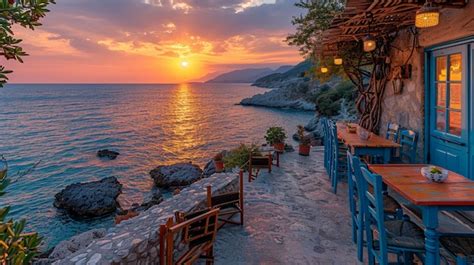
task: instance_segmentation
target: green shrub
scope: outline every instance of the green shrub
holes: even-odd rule
[[[256,155],[261,155],[259,151],[259,146],[255,144],[248,145],[244,144],[241,144],[240,146],[232,150],[224,156],[223,161],[224,159],[224,164],[226,169],[232,169],[236,167],[242,168],[248,161],[250,157],[250,153],[252,153]]]
[[[354,102],[356,95],[356,90],[353,84],[349,81],[343,81],[333,88],[323,87],[312,99],[316,106],[317,110],[321,115],[326,116],[335,116],[339,114],[341,102],[344,100],[347,102]]]
[[[35,256],[39,253],[38,249],[43,239],[36,233],[25,233],[24,231],[26,220],[14,221],[12,219],[6,220],[7,216],[10,210],[10,206],[0,208],[0,264],[13,264],[17,265],[24,264],[30,264]],[[7,175],[7,169],[0,171],[0,196],[5,195],[5,190],[11,182]],[[29,171],[17,174],[20,175],[26,175]],[[7,163],[3,158],[0,162]]]
[[[267,143],[271,145],[275,144],[276,143],[283,143],[284,141],[287,137],[285,130],[281,127],[270,127],[267,131],[265,137]]]

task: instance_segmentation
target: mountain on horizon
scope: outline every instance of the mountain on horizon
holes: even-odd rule
[[[276,69],[268,68],[251,68],[236,70],[229,72],[221,74],[205,82],[207,83],[252,83],[259,79],[259,78],[273,74],[279,73],[283,73],[293,68],[293,66],[285,65],[286,66],[281,66]]]
[[[295,79],[301,78],[305,79],[305,73],[311,69],[313,65],[310,60],[306,60],[302,62],[284,72],[270,74],[257,79],[252,85],[258,87],[273,88],[277,88],[284,83],[291,80],[297,78]]]

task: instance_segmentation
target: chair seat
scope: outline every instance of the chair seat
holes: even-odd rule
[[[456,256],[462,255],[465,256],[469,257],[470,256],[474,256],[474,234],[473,237],[464,237],[448,236],[444,236],[440,238],[440,241],[444,248],[445,248],[449,251]]]
[[[425,248],[424,239],[424,232],[415,224],[409,221],[401,220],[392,220],[386,221],[384,223],[387,235],[387,242],[388,246],[402,248],[414,249],[418,249],[422,250]]]

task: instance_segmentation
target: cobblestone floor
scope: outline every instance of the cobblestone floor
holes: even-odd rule
[[[350,218],[347,201],[346,182],[341,183],[338,194],[334,195],[331,191],[329,181],[323,165],[323,148],[313,148],[310,158],[299,156],[297,152],[287,153],[281,156],[281,168],[275,168],[272,173],[262,172],[257,180],[251,183],[245,183],[245,223],[244,227],[234,226],[226,226],[219,232],[215,248],[216,264],[232,265],[237,264],[309,264],[313,265],[322,264],[359,264],[356,260],[356,249],[351,240]]]

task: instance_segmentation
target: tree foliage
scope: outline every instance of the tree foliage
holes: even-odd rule
[[[23,63],[23,57],[28,55],[27,54],[20,45],[22,40],[14,37],[14,33],[12,27],[16,25],[33,30],[42,24],[38,21],[44,17],[49,10],[47,8],[49,4],[54,4],[56,0],[0,0],[0,57],[3,57],[8,60],[15,60]],[[5,69],[5,65],[0,65],[0,88],[6,83],[8,79],[7,75],[11,73],[12,71]]]
[[[288,36],[286,41],[289,45],[298,46],[302,55],[308,57],[314,57],[314,50],[321,41],[322,33],[330,27],[332,21],[336,15],[343,11],[344,5],[342,0],[301,0],[294,5],[300,8],[304,9],[306,13],[292,18],[292,23],[296,28],[296,32]]]
[[[30,264],[35,256],[38,254],[38,249],[43,239],[36,233],[24,233],[26,222],[25,218],[19,221],[15,221],[11,219],[7,219],[7,216],[10,210],[10,206],[7,206],[0,208],[0,264],[13,265]],[[0,197],[4,195],[7,187],[11,184],[11,180],[7,177],[8,166],[4,170],[0,171]],[[19,172],[17,177],[23,176],[31,172],[36,166],[37,164],[30,169],[24,172]],[[6,163],[2,156],[2,163]]]

